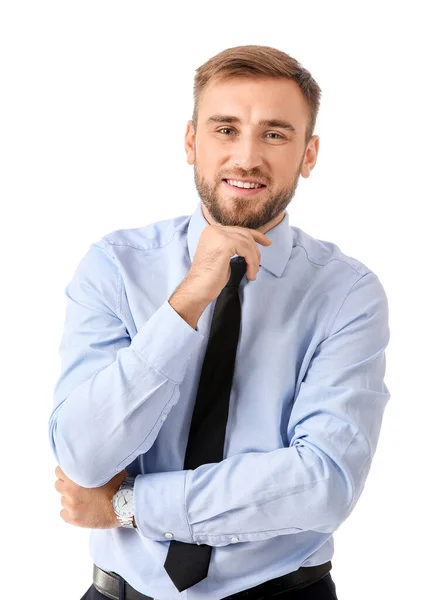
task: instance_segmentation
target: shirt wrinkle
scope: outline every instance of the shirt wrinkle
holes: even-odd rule
[[[240,285],[242,312],[223,457],[221,462],[204,464],[193,470],[183,470],[186,445],[216,299],[207,306],[194,329],[174,310],[168,300],[188,274],[203,230],[208,225],[199,200],[193,213],[131,229],[115,230],[89,246],[66,289],[66,317],[59,349],[61,368],[53,393],[53,406],[48,422],[49,445],[63,472],[80,486],[93,488],[103,485],[124,468],[135,477],[134,506],[137,528],[91,529],[89,537],[89,556],[99,568],[121,574],[136,590],[153,598],[182,599],[163,566],[170,540],[214,546],[207,578],[185,591],[185,600],[216,600],[306,566],[322,564],[333,558],[333,534],[350,515],[365,485],[379,437],[383,413],[391,395],[385,383],[385,353],[389,338],[388,309],[385,291],[377,276],[365,264],[343,253],[335,243],[317,239],[289,223],[289,213],[266,234],[273,244],[259,247],[262,262],[255,281],[243,278]]]

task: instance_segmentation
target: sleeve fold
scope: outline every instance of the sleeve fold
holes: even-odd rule
[[[384,382],[385,366],[385,351],[389,338],[387,299],[378,278],[370,272],[357,280],[346,295],[325,340],[317,346],[294,401],[288,424],[289,446],[266,452],[251,452],[228,457],[220,462],[201,465],[195,470],[146,474],[137,477],[135,496],[136,516],[140,534],[156,541],[166,541],[165,533],[170,533],[180,542],[225,546],[231,543],[261,541],[277,536],[311,531],[333,533],[352,511],[363,489],[377,445],[384,410],[390,395]]]
[[[59,465],[69,478],[84,487],[99,487],[108,481],[139,455],[148,451],[153,444],[167,415],[179,399],[179,386],[185,375],[191,354],[203,343],[204,336],[193,328],[165,301],[131,339],[119,313],[120,275],[110,250],[103,241],[92,245],[80,262],[71,281],[66,288],[67,306],[63,333],[59,350],[61,361],[61,373],[55,385],[53,408],[48,425],[51,448]]]

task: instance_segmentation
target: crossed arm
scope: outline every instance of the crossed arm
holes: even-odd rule
[[[381,284],[373,273],[367,272],[349,287],[327,337],[316,349],[294,402],[288,426],[289,446],[264,453],[257,452],[231,456],[217,464],[203,465],[195,470],[140,474],[135,480],[135,515],[139,533],[153,540],[164,541],[164,531],[173,531],[176,540],[222,546],[231,542],[229,532],[241,531],[241,541],[259,541],[270,537],[309,530],[332,532],[347,518],[362,492],[378,440],[383,411],[390,394],[384,384],[385,352],[389,337],[387,301]],[[165,302],[131,340],[116,312],[117,305],[103,305],[103,287],[117,277],[113,263],[95,251],[81,267],[67,292],[71,300],[63,343],[63,374],[56,391],[56,404],[49,423],[51,441],[58,463],[63,467],[57,489],[65,497],[62,518],[78,526],[106,528],[119,526],[110,501],[126,474],[125,467],[153,445],[162,425],[161,417],[176,404],[189,355],[198,348],[204,337],[191,327]],[[99,262],[100,282],[88,272],[91,261]],[[100,431],[90,436],[90,431],[99,421]]]
[[[54,488],[61,494],[61,503],[63,508],[60,512],[60,517],[67,523],[79,527],[94,529],[108,529],[118,527],[121,525],[115,515],[112,503],[113,496],[128,473],[125,469],[114,477],[107,483],[97,488],[84,488],[68,478],[58,465],[54,472],[57,477]]]

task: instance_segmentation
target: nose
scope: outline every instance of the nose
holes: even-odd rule
[[[234,144],[234,148],[233,161],[234,165],[248,171],[262,164],[262,159],[259,141],[252,137],[248,137],[244,136]]]

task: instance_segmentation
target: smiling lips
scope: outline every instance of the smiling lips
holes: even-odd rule
[[[236,194],[242,196],[249,196],[258,194],[258,193],[267,186],[256,181],[250,180],[223,179],[223,183],[225,184],[227,188],[234,192]]]
[[[256,188],[261,187],[265,184],[255,181],[245,180],[225,179],[225,181],[231,185],[233,185],[237,187],[246,188]]]

